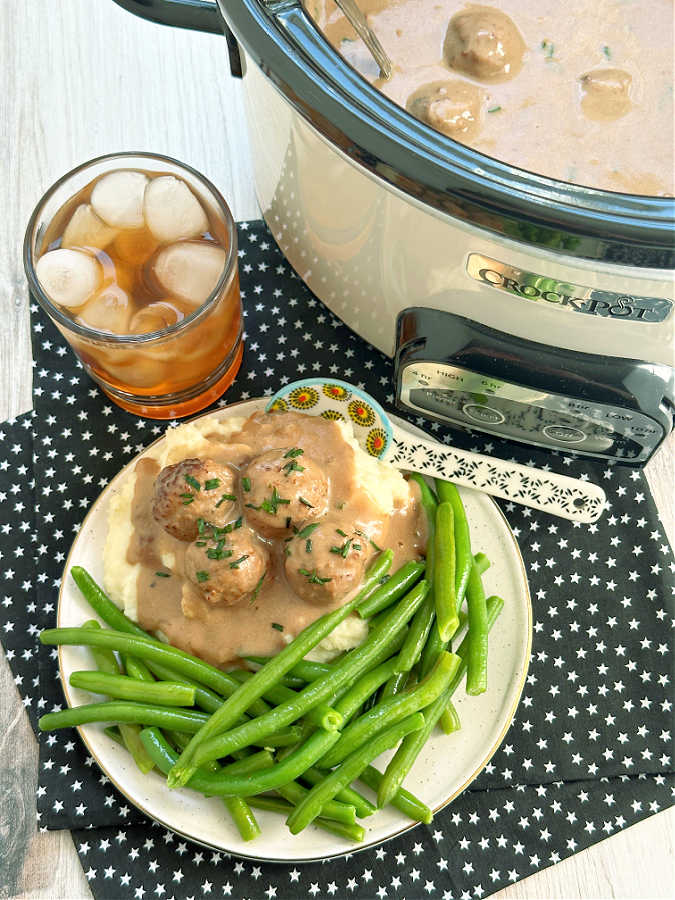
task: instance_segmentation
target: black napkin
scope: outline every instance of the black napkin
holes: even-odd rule
[[[38,813],[42,828],[71,828],[94,896],[119,897],[213,895],[239,897],[355,896],[481,897],[576,852],[672,803],[673,788],[671,749],[672,598],[675,564],[642,472],[512,445],[485,436],[451,433],[455,445],[546,467],[602,483],[611,507],[596,525],[581,526],[510,504],[502,505],[518,539],[529,574],[535,621],[532,661],[521,704],[503,745],[473,785],[432,822],[384,845],[325,864],[256,864],[200,849],[150,822],[116,792],[90,759],[74,731],[40,735]],[[39,646],[38,630],[54,623],[60,572],[78,525],[102,488],[137,452],[163,432],[164,425],[132,416],[112,405],[84,374],[59,334],[35,305],[32,310],[35,410],[0,429],[0,536],[1,568],[0,632],[30,719],[63,704],[54,649]],[[243,367],[221,404],[272,393],[276,385],[309,375],[328,375],[360,384],[391,410],[392,362],[352,333],[319,302],[289,268],[263,223],[240,224],[240,267],[247,331]],[[444,441],[451,437],[448,431],[415,418]]]

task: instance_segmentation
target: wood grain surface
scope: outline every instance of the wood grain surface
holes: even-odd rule
[[[230,78],[225,39],[153,26],[129,15],[108,0],[0,0],[0,129],[3,163],[0,178],[0,421],[28,410],[31,405],[31,364],[27,291],[22,268],[21,248],[26,221],[42,192],[65,171],[88,158],[118,150],[151,150],[184,159],[211,178],[229,201],[236,219],[255,218],[259,213],[253,188],[240,83]],[[36,830],[35,801],[37,747],[4,655],[0,656],[0,897],[87,898],[91,896],[69,833]],[[523,898],[669,898],[675,895],[673,830],[675,815],[666,811],[494,895],[499,900]],[[648,468],[648,477],[672,544],[674,511],[673,464],[675,443],[673,439]]]

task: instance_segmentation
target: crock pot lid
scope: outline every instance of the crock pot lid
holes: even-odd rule
[[[296,0],[217,0],[223,16],[249,55],[288,101],[320,133],[354,161],[384,181],[437,210],[513,239],[574,256],[648,268],[675,268],[674,205],[672,198],[649,197],[608,192],[554,180],[512,167],[462,145],[428,127],[374,88],[334,50]]]

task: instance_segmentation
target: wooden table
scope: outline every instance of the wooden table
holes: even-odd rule
[[[27,291],[21,261],[22,234],[33,206],[45,188],[75,164],[109,151],[148,149],[187,161],[211,178],[229,201],[236,219],[254,218],[260,215],[253,190],[240,83],[230,78],[225,39],[162,28],[136,19],[106,0],[3,0],[0,4],[1,132],[6,151],[2,174],[0,229],[0,421],[31,408],[31,364]],[[91,897],[69,832],[36,833],[35,802],[37,747],[4,656],[0,654],[0,837],[0,897]],[[497,898],[673,897],[673,814],[667,811],[502,891]],[[673,463],[675,444],[672,439],[647,472],[672,544],[673,538]]]

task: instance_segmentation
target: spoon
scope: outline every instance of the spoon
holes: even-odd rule
[[[277,392],[265,407],[267,411],[290,410],[335,420],[352,421],[356,441],[369,454],[402,469],[451,481],[459,485],[577,522],[592,523],[600,517],[605,507],[606,497],[601,487],[589,482],[480,454],[456,449],[434,440],[416,436],[392,423],[377,401],[364,391],[343,381],[312,378],[290,383]]]
[[[362,11],[354,0],[336,0],[336,3],[371,53],[379,67],[381,77],[387,81],[392,75],[392,62],[375,34],[368,24]]]

